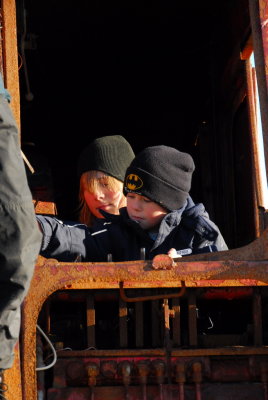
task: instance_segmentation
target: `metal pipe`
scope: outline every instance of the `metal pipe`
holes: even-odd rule
[[[147,400],[147,387],[146,387],[148,376],[150,371],[149,366],[149,362],[145,360],[142,360],[137,363],[137,366],[139,375],[139,379],[141,386],[142,397],[140,398],[143,400]]]
[[[99,373],[99,367],[96,363],[92,362],[89,362],[86,366],[86,368],[88,376],[88,384],[90,388],[91,393],[90,394],[90,400],[94,400],[95,394],[96,378]]]
[[[164,400],[163,389],[163,385],[165,378],[165,371],[166,369],[165,364],[163,360],[155,360],[152,364],[154,368],[157,382],[159,387],[159,398],[160,400]]]
[[[132,366],[130,362],[126,360],[120,363],[118,368],[120,376],[121,374],[123,381],[123,382],[125,389],[125,400],[129,400],[129,387],[131,379]]]
[[[200,386],[202,379],[202,366],[200,362],[194,362],[192,367],[193,373],[193,380],[195,384],[195,388],[196,400],[201,400],[201,384]]]
[[[185,370],[185,366],[184,362],[179,362],[176,364],[175,371],[175,379],[179,386],[179,400],[184,400],[185,396],[184,395],[184,386],[186,379]]]
[[[260,368],[261,366],[261,380],[263,384],[264,392],[264,400],[268,400],[268,371],[267,364],[264,362],[262,362]]]

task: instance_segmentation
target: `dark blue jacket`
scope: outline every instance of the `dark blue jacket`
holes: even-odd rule
[[[228,250],[227,246],[218,228],[210,219],[202,203],[195,205],[189,195],[186,205],[183,209],[173,211],[166,215],[160,225],[156,240],[152,239],[147,232],[140,227],[138,223],[129,219],[126,208],[122,208],[119,215],[105,214],[105,220],[101,219],[92,229],[82,224],[72,223],[65,223],[53,217],[37,216],[39,222],[43,230],[43,241],[40,254],[47,258],[55,258],[61,261],[74,261],[79,257],[84,261],[107,261],[108,254],[112,254],[112,261],[140,260],[141,248],[145,248],[145,259],[152,259],[155,255],[167,253],[170,248],[181,249],[190,248],[194,250],[210,245],[216,245],[218,250]]]

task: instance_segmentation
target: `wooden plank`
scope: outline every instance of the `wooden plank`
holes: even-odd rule
[[[12,100],[10,104],[19,129],[20,131],[20,103],[19,84],[18,61],[17,36],[16,19],[16,4],[15,0],[1,0],[2,22],[1,41],[3,44],[2,49],[2,53],[1,67],[3,70],[4,77],[4,81],[5,85],[12,97]]]

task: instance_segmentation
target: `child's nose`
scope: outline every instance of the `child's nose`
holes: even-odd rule
[[[141,208],[141,203],[138,199],[136,200],[135,200],[133,204],[133,208],[136,210],[140,210]]]
[[[99,200],[104,198],[104,194],[101,190],[97,190],[94,194],[96,199]]]

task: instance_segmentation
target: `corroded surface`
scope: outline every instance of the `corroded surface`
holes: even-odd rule
[[[263,106],[262,112],[263,136],[265,157],[266,163],[266,173],[268,170],[268,129],[267,124],[268,124],[266,111],[267,107],[267,101],[268,79],[268,0],[258,0],[259,10],[259,15],[260,21],[262,42],[259,51],[257,48],[255,53],[262,52],[264,59],[264,72],[265,76],[263,80],[261,79],[264,77],[257,77],[262,81],[262,85],[259,88],[260,101],[261,109]],[[253,2],[249,1],[249,8]],[[256,48],[257,47],[255,43]]]
[[[53,259],[46,259],[40,256],[38,261],[28,294],[24,302],[23,310],[22,341],[23,365],[23,378],[24,400],[36,400],[35,348],[36,344],[36,324],[39,313],[44,302],[53,292],[62,289],[80,289],[119,288],[120,282],[124,282],[124,287],[129,288],[181,287],[181,281],[185,282],[186,287],[227,287],[264,286],[268,285],[268,251],[267,247],[268,231],[266,230],[262,236],[249,245],[238,249],[223,252],[203,254],[179,259],[170,270],[153,270],[151,261],[137,261],[113,263],[63,263]]]
[[[11,369],[6,370],[4,376],[4,380],[8,387],[8,390],[6,395],[8,400],[18,400],[22,399],[21,377],[20,364],[19,348],[19,344],[17,342],[15,349],[15,356],[13,365]]]
[[[227,359],[223,363],[220,359],[209,360],[207,356],[198,357],[198,362],[190,357],[170,357],[170,367],[164,353],[161,357],[129,357],[125,358],[117,357],[112,360],[95,358],[90,355],[71,359],[60,358],[54,370],[54,387],[48,390],[49,395],[48,399],[64,400],[78,398],[90,399],[90,390],[85,390],[89,383],[87,379],[89,374],[93,386],[99,391],[99,396],[93,398],[121,400],[128,398],[132,400],[149,399],[171,399],[167,392],[160,396],[156,386],[160,384],[166,385],[169,378],[171,384],[175,384],[172,398],[177,399],[201,399],[201,396],[191,396],[185,392],[185,396],[179,395],[177,383],[182,382],[193,394],[193,382],[202,383],[202,394],[206,387],[214,382],[225,382],[221,385],[218,385],[213,397],[202,396],[205,400],[237,398],[233,395],[225,396],[226,380],[233,382],[244,382],[248,384],[261,376],[261,370],[259,366],[262,362],[259,357],[245,357],[234,362]],[[131,390],[131,395],[125,396],[123,391],[119,396],[114,394],[113,387],[119,388],[124,386]],[[145,385],[147,396],[141,396],[141,384]],[[255,393],[246,398],[264,398]],[[84,391],[85,397],[80,397],[79,391],[82,387]],[[250,361],[251,369],[247,368]],[[156,390],[154,396],[151,390]]]
[[[37,214],[56,215],[56,206],[54,202],[48,201],[33,200],[34,207],[35,209],[35,213]]]
[[[261,26],[262,30],[263,44],[264,53],[265,61],[265,67],[266,79],[268,83],[268,7],[267,0],[259,0],[259,7]]]
[[[229,347],[213,348],[189,348],[171,349],[171,357],[194,357],[206,355],[207,356],[241,356],[258,355],[256,356],[264,355],[268,356],[268,346],[253,347],[233,346],[227,346]],[[73,351],[58,351],[59,358],[85,357],[97,358],[104,357],[109,357],[113,358],[120,357],[129,357],[127,358],[136,357],[163,357],[166,355],[166,351],[162,348],[155,349],[132,349],[106,350],[95,350]]]
[[[253,242],[248,245],[235,249],[227,251],[223,251],[212,253],[201,254],[197,255],[189,256],[187,258],[188,261],[199,260],[241,260],[241,261],[245,260],[249,261],[250,260],[268,260],[268,227],[258,239],[254,240]],[[185,262],[185,258],[175,260],[178,262]]]
[[[5,84],[12,97],[11,107],[18,126],[20,128],[20,109],[19,86],[18,63],[17,41],[16,20],[16,5],[15,0],[5,0],[1,2],[1,41],[3,41],[1,44],[1,71],[3,71]],[[15,356],[12,368],[6,371],[4,376],[5,382],[8,386],[7,396],[8,400],[17,400],[22,399],[21,382],[20,368],[19,345],[17,344],[15,348]]]
[[[3,29],[2,34],[4,39],[3,54],[3,59],[4,61],[3,66],[4,72],[5,84],[12,97],[11,105],[18,127],[20,127],[20,107],[19,86],[18,63],[17,37],[16,18],[16,4],[15,0],[5,0],[1,2],[2,7],[3,23]]]

